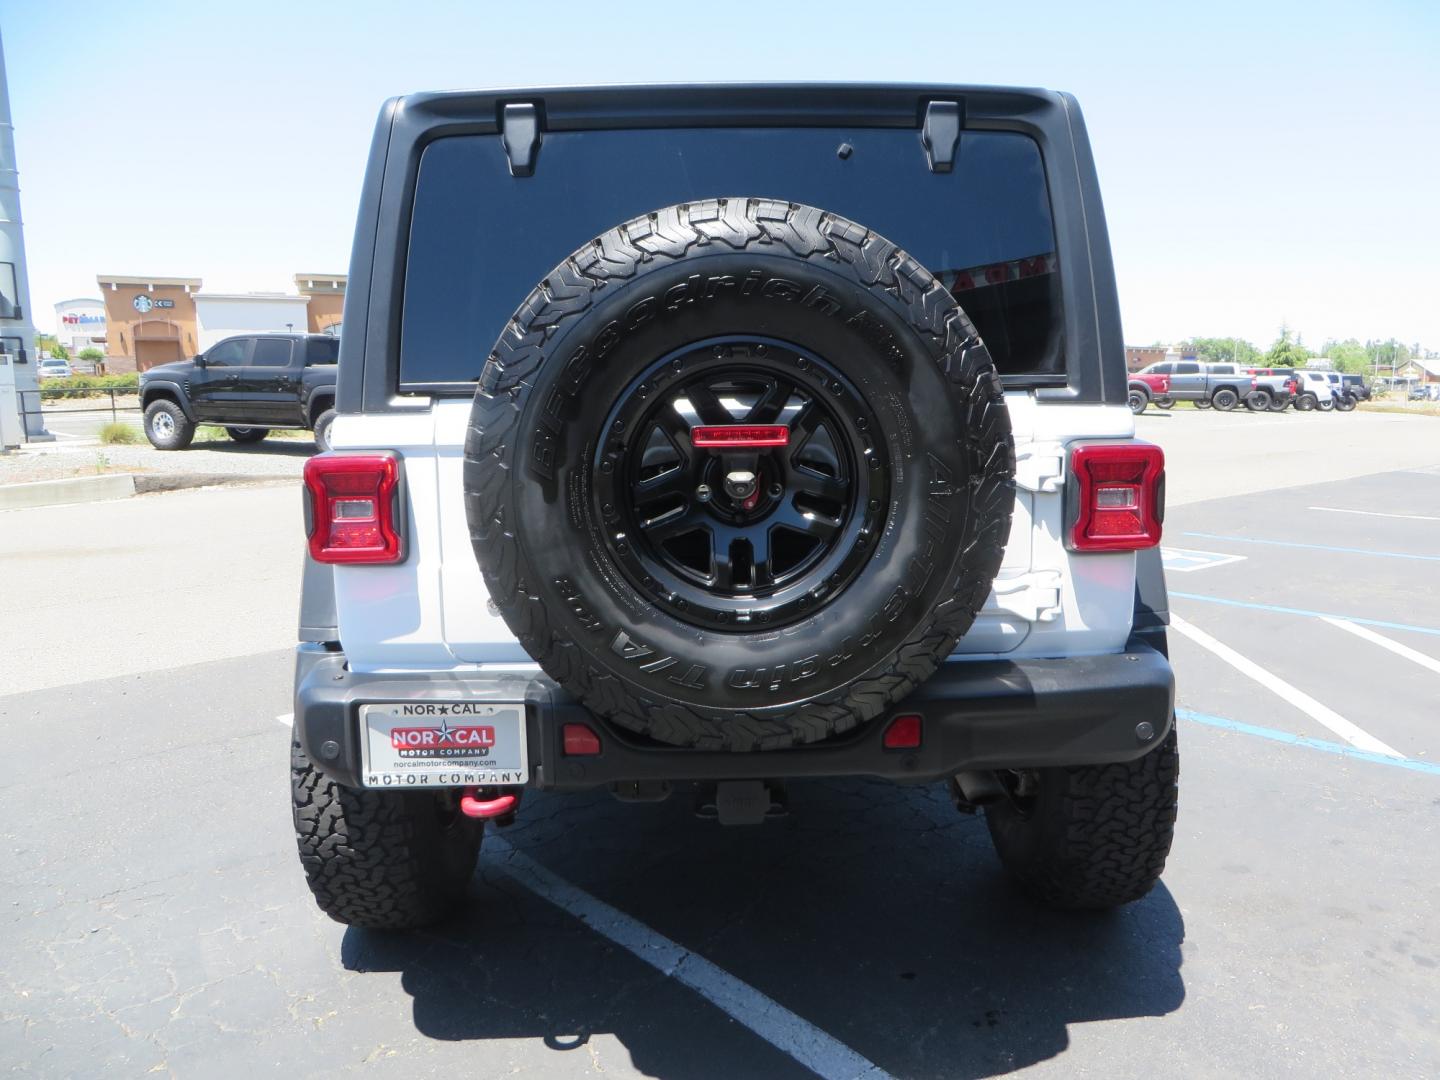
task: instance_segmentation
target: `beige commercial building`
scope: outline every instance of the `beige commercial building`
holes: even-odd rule
[[[97,275],[105,307],[104,348],[108,373],[143,371],[158,364],[184,359],[204,350],[221,336],[246,332],[311,332],[339,334],[347,276],[332,274],[296,274],[296,293],[205,294],[201,278]]]

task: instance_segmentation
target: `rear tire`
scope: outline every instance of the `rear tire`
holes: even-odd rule
[[[1263,412],[1272,410],[1274,405],[1274,398],[1269,392],[1262,389],[1256,389],[1247,394],[1244,404],[1251,412]]]
[[[1348,412],[1352,411],[1356,408],[1357,402],[1355,398],[1349,395],[1345,395],[1335,399],[1334,408],[1341,412]]]
[[[242,444],[258,443],[266,438],[270,433],[269,429],[250,427],[227,427],[226,432],[233,441]]]
[[[1318,409],[1323,412],[1329,412],[1334,411],[1336,404],[1334,397],[1318,401]]]
[[[1145,410],[1150,400],[1147,394],[1138,390],[1130,390],[1128,396],[1128,403],[1131,413],[1137,415],[1142,414]]]
[[[985,808],[988,827],[1000,860],[1024,891],[1048,906],[1069,909],[1105,909],[1133,902],[1147,894],[1161,875],[1173,840],[1177,800],[1178,754],[1174,729],[1162,744],[1134,762],[1036,770],[1027,774],[1034,782],[1033,794],[1020,798],[1014,780],[1023,774],[1004,776],[1012,796]]]
[[[342,924],[374,929],[401,930],[424,926],[442,920],[461,903],[474,870],[483,833],[483,822],[463,816],[458,807],[458,792],[395,792],[345,788],[315,769],[297,740],[292,740],[292,810],[300,858],[311,892],[322,911]]]
[[[1272,396],[1270,401],[1267,406],[1267,410],[1271,412],[1283,412],[1291,402],[1289,398],[1283,398],[1276,396]]]
[[[162,450],[180,450],[190,446],[197,427],[186,415],[177,403],[164,399],[151,401],[144,411],[144,427],[147,438],[155,448]]]
[[[1227,412],[1233,410],[1239,403],[1240,399],[1238,394],[1235,390],[1228,388],[1223,388],[1216,391],[1212,397],[1212,404],[1217,410]]]
[[[316,420],[313,431],[315,442],[320,451],[327,452],[332,449],[330,438],[330,430],[336,416],[335,409],[325,409]]]
[[[1312,411],[1317,408],[1318,400],[1315,394],[1306,392],[1300,395],[1296,401],[1296,410],[1304,412]]]
[[[1168,397],[1154,399],[1153,403],[1157,408],[1168,411],[1173,408],[1175,403],[1173,399]]]
[[[1196,409],[1211,409],[1212,403],[1208,400],[1201,399],[1193,401],[1193,404]]]

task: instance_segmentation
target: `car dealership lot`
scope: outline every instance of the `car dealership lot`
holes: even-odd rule
[[[4,625],[23,628],[9,654],[0,709],[11,765],[0,785],[0,835],[10,869],[0,900],[0,1062],[36,1075],[333,1073],[725,1076],[849,1075],[982,1076],[1029,1068],[1035,1075],[1433,1075],[1440,1070],[1440,737],[1433,710],[1440,674],[1440,425],[1426,417],[1219,414],[1180,410],[1136,421],[1170,455],[1169,576],[1173,609],[1191,630],[1170,634],[1183,712],[1181,806],[1176,848],[1160,889],[1112,916],[1055,915],[1021,900],[1002,879],[980,819],[957,815],[944,792],[853,781],[792,785],[790,817],[755,829],[721,829],[693,818],[683,794],[661,805],[622,806],[605,797],[530,799],[516,826],[488,838],[467,914],[432,933],[394,937],[341,928],[315,913],[295,862],[286,802],[287,637],[298,592],[299,497],[292,487],[194,492],[0,515],[0,557],[28,568],[0,597]]]

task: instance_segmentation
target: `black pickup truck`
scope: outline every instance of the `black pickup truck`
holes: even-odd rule
[[[228,337],[192,359],[159,365],[142,373],[139,378],[145,433],[157,449],[176,450],[189,447],[199,423],[222,425],[233,440],[244,443],[261,441],[274,429],[310,429],[320,450],[329,450],[328,432],[334,417],[339,339],[326,334],[264,334]]]

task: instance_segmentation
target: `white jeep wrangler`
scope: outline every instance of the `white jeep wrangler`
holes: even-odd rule
[[[662,799],[684,784],[720,824],[758,823],[782,808],[790,778],[860,775],[949,787],[962,811],[982,807],[1001,860],[1025,889],[1055,906],[1108,907],[1143,897],[1161,873],[1174,829],[1177,765],[1160,541],[1164,458],[1134,437],[1114,279],[1094,167],[1078,107],[1070,96],[1033,90],[861,85],[561,89],[422,94],[389,101],[381,112],[367,168],[350,270],[332,449],[305,468],[308,549],[295,686],[294,813],[302,864],[321,909],[346,924],[403,929],[439,919],[464,897],[487,821],[508,825],[526,792],[606,789],[622,800]]]

